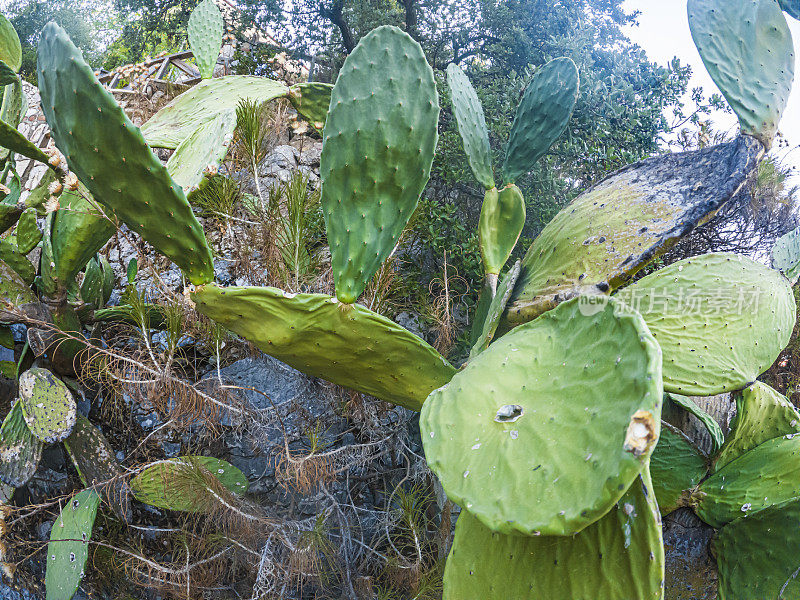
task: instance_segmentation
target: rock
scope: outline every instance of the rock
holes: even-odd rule
[[[421,324],[421,319],[419,314],[405,311],[396,315],[394,321],[412,333],[423,339],[424,339],[424,330]]]
[[[287,145],[282,145],[277,147],[263,159],[259,167],[259,176],[269,176],[280,170],[294,170],[297,166],[297,160],[299,153],[294,147]]]
[[[40,600],[42,597],[34,593],[23,587],[13,588],[0,581],[0,600]]]
[[[663,522],[664,545],[666,560],[665,585],[665,600],[712,600],[716,598],[717,584],[716,564],[709,552],[709,544],[714,534],[714,530],[705,524],[688,508],[682,508],[664,517]]]
[[[314,141],[305,146],[300,150],[299,159],[299,164],[304,166],[315,167],[319,167],[321,160],[322,146],[322,142],[318,142]]]
[[[218,282],[223,285],[232,285],[234,277],[233,268],[234,261],[230,259],[216,258],[214,261],[214,265],[215,277]]]

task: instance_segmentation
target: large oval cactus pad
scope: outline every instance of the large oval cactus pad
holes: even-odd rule
[[[289,88],[283,84],[267,78],[241,75],[242,76],[229,76],[203,81],[176,97],[145,123],[141,130],[146,141],[151,146],[175,149],[200,126],[206,122],[214,119],[220,114],[236,108],[241,100],[248,98],[254,101],[263,103],[287,95]]]
[[[797,558],[800,554],[800,536],[795,534],[800,526],[800,499],[793,500],[773,506],[724,526],[713,543],[716,557],[719,576],[718,600],[791,599],[800,597],[800,580],[797,576],[798,563]]]
[[[743,133],[753,135],[769,148],[775,135],[792,88],[795,58],[792,36],[777,0],[689,0],[687,7],[690,28],[694,42],[709,73],[739,119]]]
[[[72,394],[64,383],[53,375],[49,370],[33,367],[21,375],[19,379],[19,400],[26,423],[33,434],[45,443],[54,443],[62,441],[68,437],[74,428],[77,417],[77,406]]]
[[[714,469],[720,469],[740,456],[767,441],[784,435],[800,433],[800,414],[783,395],[762,382],[755,382],[754,384],[734,395],[736,400],[736,413],[730,425],[730,434],[714,460]]]
[[[771,253],[772,267],[782,272],[792,284],[796,283],[800,274],[800,228],[793,230],[779,238],[776,242]]]
[[[75,594],[84,577],[84,570],[88,555],[89,542],[92,536],[92,530],[101,498],[94,489],[86,489],[68,500],[52,527],[47,552],[45,583],[48,600],[71,600]]]
[[[518,177],[531,170],[536,162],[544,155],[566,127],[577,100],[579,88],[579,75],[577,67],[570,58],[563,57],[554,59],[538,69],[527,86],[517,110],[511,131],[503,167],[503,180],[506,184],[514,182]]]
[[[208,283],[214,276],[213,263],[203,230],[195,217],[180,187],[173,182],[166,170],[109,92],[104,89],[64,30],[51,21],[42,32],[38,53],[38,72],[43,111],[56,143],[65,156],[69,167],[87,187],[96,200],[116,213],[129,227],[178,265],[194,284]]]
[[[457,64],[452,63],[447,66],[447,82],[450,89],[451,99],[458,129],[471,169],[478,182],[488,190],[495,187],[492,165],[492,156],[484,113],[479,99],[470,81]]]
[[[657,503],[662,515],[666,515],[680,507],[688,505],[691,491],[703,478],[708,472],[707,460],[682,431],[662,421],[658,444],[651,455],[650,470]]]
[[[606,293],[617,289],[642,267],[664,252],[697,225],[705,221],[738,191],[755,168],[764,151],[762,145],[752,138],[743,136],[732,142],[699,151],[656,157],[629,166],[613,174],[582,194],[556,215],[535,240],[525,256],[522,273],[507,313],[508,327],[528,321],[562,301],[583,293]]]
[[[224,31],[224,23],[222,14],[214,0],[203,0],[193,9],[188,22],[187,31],[189,43],[202,78],[209,79],[213,76],[214,70],[222,45],[222,38]]]
[[[454,543],[446,564],[444,578],[444,600],[661,600],[665,561],[660,520],[652,488],[644,479],[637,478],[619,502],[601,519],[574,536],[560,537],[537,537],[511,536],[491,531],[467,511],[462,511],[457,522]]]
[[[22,63],[22,51],[19,36],[11,23],[6,16],[0,13],[0,59],[14,71],[19,71]]]
[[[448,382],[456,370],[432,347],[394,322],[359,305],[344,305],[329,296],[314,294],[290,294],[275,288],[221,288],[209,285],[198,289],[193,295],[197,310],[257,345],[262,351],[303,372],[418,411],[429,393]]]
[[[447,495],[495,532],[531,535],[572,535],[603,516],[618,500],[642,470],[658,437],[662,396],[660,350],[641,318],[632,313],[616,315],[620,303],[600,296],[600,305],[571,301],[504,336],[470,362],[448,384],[432,393],[423,405],[420,426],[427,462],[439,477]]]
[[[367,34],[344,62],[332,93],[329,113],[325,127],[320,170],[322,182],[322,206],[332,258],[332,265],[337,297],[344,303],[355,303],[378,268],[394,249],[428,181],[438,137],[439,104],[433,73],[418,43],[395,26],[381,26]]]
[[[678,261],[641,279],[618,293],[617,297],[641,314],[663,351],[663,373],[665,390],[685,395],[707,396],[740,389],[748,385],[769,368],[789,341],[796,320],[796,306],[791,286],[780,273],[746,257],[730,253],[712,253]]]
[[[16,402],[6,416],[0,428],[0,480],[6,484],[18,487],[25,485],[35,472],[38,466],[43,449],[43,443],[31,433],[25,422],[20,403]]]

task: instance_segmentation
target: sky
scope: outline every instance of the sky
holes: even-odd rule
[[[691,38],[686,11],[686,0],[626,0],[624,5],[627,10],[640,10],[639,26],[626,28],[627,35],[644,49],[652,61],[665,65],[674,57],[678,57],[682,64],[692,65],[693,75],[690,87],[702,86],[707,95],[719,91],[707,72]],[[790,144],[788,150],[781,150],[779,155],[787,165],[793,166],[797,174],[793,178],[793,183],[800,186],[800,64],[796,68],[795,84],[780,126],[780,130]],[[716,129],[731,130],[737,125],[734,114],[716,113],[710,118]],[[796,56],[800,55],[800,21],[787,17],[795,44]]]

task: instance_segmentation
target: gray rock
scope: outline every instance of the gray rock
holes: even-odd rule
[[[42,597],[34,593],[23,587],[16,589],[11,587],[0,581],[0,600],[40,600]]]
[[[712,600],[716,598],[717,584],[716,564],[709,551],[709,544],[714,534],[714,530],[705,524],[688,508],[682,508],[664,517],[663,522],[664,545],[666,561],[665,584],[665,597],[671,600]]]
[[[313,142],[305,146],[304,146],[299,156],[299,164],[302,165],[312,167],[319,167],[321,160],[322,146],[322,142]]]
[[[412,333],[424,339],[424,328],[422,327],[420,314],[404,311],[396,315],[394,321]]]
[[[181,448],[181,444],[176,442],[172,442],[162,441],[161,446],[167,458],[174,458],[180,455]]]
[[[282,145],[276,147],[273,151],[266,156],[259,166],[259,175],[264,176],[273,175],[276,171],[285,169],[292,170],[297,167],[297,160],[299,153],[294,147],[287,145]]]
[[[214,261],[214,265],[215,277],[218,282],[223,285],[230,285],[233,283],[234,273],[232,272],[234,261],[230,259],[216,258]]]

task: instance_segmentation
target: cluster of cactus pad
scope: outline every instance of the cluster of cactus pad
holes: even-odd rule
[[[498,190],[487,129],[479,98],[462,69],[453,64],[446,69],[452,107],[474,177],[486,190],[478,227],[486,279],[474,320],[472,352],[460,371],[423,340],[356,302],[384,261],[392,254],[427,184],[436,148],[440,106],[434,76],[419,45],[398,27],[384,26],[370,32],[347,57],[335,85],[300,84],[291,88],[265,77],[211,77],[220,47],[221,19],[212,0],[204,0],[190,19],[189,37],[204,80],[155,114],[140,130],[131,123],[61,28],[50,22],[41,34],[38,69],[43,109],[65,165],[33,148],[16,131],[20,113],[19,42],[6,20],[0,23],[0,77],[5,83],[0,134],[8,192],[0,204],[0,226],[15,233],[0,240],[0,320],[13,323],[15,311],[37,303],[30,285],[49,303],[52,321],[63,330],[79,331],[83,313],[102,308],[108,299],[108,266],[96,255],[120,220],[184,270],[197,310],[301,371],[417,411],[427,460],[450,498],[462,507],[444,577],[446,600],[598,599],[664,598],[664,553],[659,516],[686,505],[720,532],[715,544],[720,576],[720,598],[750,600],[800,592],[794,577],[800,519],[800,414],[779,394],[757,380],[788,342],[797,314],[792,288],[800,272],[800,231],[788,235],[775,246],[772,269],[744,257],[722,252],[683,260],[629,285],[631,277],[722,206],[740,189],[772,142],[793,80],[793,45],[781,8],[797,17],[797,3],[773,0],[688,0],[689,22],[702,58],[742,123],[742,135],[733,142],[687,154],[650,159],[616,173],[575,199],[544,229],[523,258],[502,274],[525,224],[525,199],[514,181],[529,171],[563,133],[579,95],[578,69],[570,58],[557,58],[536,70],[521,99],[506,148]],[[215,285],[210,247],[187,199],[226,156],[239,100],[269,101],[284,96],[323,134],[322,203],[335,281],[335,296],[287,293],[275,288],[226,288]],[[20,376],[20,396],[0,428],[0,480],[20,487],[32,476],[45,444],[64,442],[87,489],[66,503],[52,533],[47,562],[48,598],[68,600],[80,584],[95,515],[104,498],[91,486],[120,476],[108,442],[77,410],[70,392],[53,374],[35,367]],[[248,482],[235,467],[211,457],[183,457],[150,465],[118,492],[162,508],[196,512],[210,473],[227,492],[243,494]],[[14,152],[51,164],[48,192],[37,191],[21,204],[13,166]],[[689,410],[708,426],[714,448],[709,456],[662,418],[662,408]],[[705,396],[734,391],[738,414],[728,437],[687,395]],[[62,209],[50,213],[43,237],[31,217],[49,195],[60,197]],[[150,151],[154,146],[176,150],[166,167]],[[26,256],[40,241],[44,252],[38,270]],[[169,484],[182,478],[195,482],[178,493]],[[750,561],[754,547],[768,560]]]

